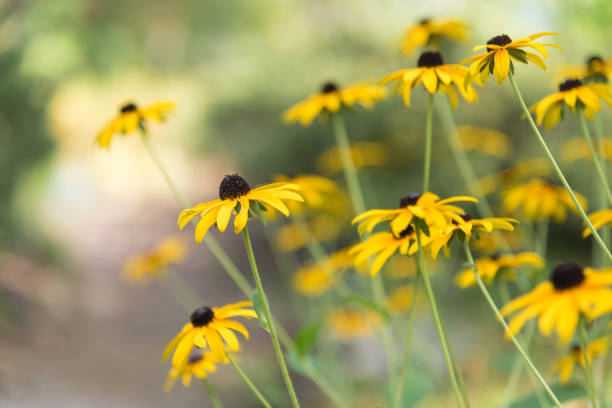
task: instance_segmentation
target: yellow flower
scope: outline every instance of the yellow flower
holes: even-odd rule
[[[387,267],[383,273],[384,273],[385,278],[393,280],[401,280],[407,278],[414,277],[417,271],[417,266],[414,258],[410,257],[402,256],[397,257],[392,257],[387,263]],[[433,264],[431,265],[427,265],[430,276],[433,272]]]
[[[350,151],[356,170],[365,167],[376,167],[384,165],[388,158],[388,149],[384,144],[375,142],[358,142],[350,144]],[[323,152],[317,159],[317,168],[321,173],[328,174],[336,174],[343,171],[343,166],[338,148],[335,146]]]
[[[165,274],[167,267],[171,264],[179,264],[183,262],[187,251],[187,247],[183,240],[178,237],[170,237],[161,242],[149,251],[132,256],[126,263],[123,271],[125,276],[131,283],[135,283],[139,281],[146,282],[152,278],[162,278]]]
[[[201,219],[198,223],[195,230],[195,242],[201,242],[209,228],[216,223],[219,231],[224,232],[228,224],[233,211],[240,204],[240,208],[234,220],[234,232],[239,233],[246,226],[252,200],[257,205],[269,206],[289,217],[289,210],[283,200],[303,201],[302,197],[296,192],[300,190],[299,186],[290,183],[278,182],[251,189],[246,180],[236,174],[225,176],[220,185],[219,192],[220,198],[206,203],[202,203],[190,209],[183,210],[179,215],[177,222],[181,230],[194,216],[201,214]]]
[[[573,138],[564,143],[561,149],[561,155],[565,161],[571,163],[580,159],[584,159],[592,161],[592,157],[587,144],[584,138]],[[604,156],[606,160],[612,160],[612,140],[604,139],[603,144]],[[600,150],[597,141],[593,141],[596,152]]]
[[[297,292],[305,296],[316,297],[329,290],[335,285],[337,276],[341,274],[352,265],[353,257],[346,248],[329,255],[323,263],[311,263],[304,266],[297,271],[293,278],[292,282],[293,286]]]
[[[414,302],[414,289],[413,285],[404,285],[394,289],[388,294],[385,301],[387,307],[390,312],[394,314],[400,314],[408,311],[412,306]]]
[[[332,310],[326,318],[326,324],[330,331],[333,337],[343,341],[351,341],[357,338],[371,335],[375,330],[381,326],[381,320],[378,314],[370,310],[357,311],[347,308],[341,308],[339,307]]]
[[[464,125],[458,127],[458,133],[462,143],[464,150],[468,151],[472,150],[500,158],[505,158],[509,156],[512,150],[512,141],[508,136],[496,130],[473,125]]]
[[[471,245],[472,249],[484,254],[494,254],[502,250],[508,250],[515,251],[526,246],[522,241],[520,234],[508,231],[493,231],[491,234],[480,236],[480,239],[471,241]]]
[[[297,185],[300,189],[300,194],[303,198],[303,202],[292,202],[287,204],[291,212],[296,212],[305,207],[316,210],[329,210],[330,213],[336,212],[338,203],[344,198],[342,192],[336,183],[330,179],[316,175],[304,174],[292,178],[281,176],[276,176],[275,181]]]
[[[458,101],[457,89],[466,101],[470,103],[478,100],[478,95],[470,83],[464,86],[465,78],[469,71],[465,67],[454,65],[444,65],[441,53],[434,51],[425,51],[419,58],[416,68],[404,69],[390,73],[381,79],[381,84],[387,84],[396,81],[393,89],[394,93],[398,92],[402,94],[405,105],[410,107],[410,95],[413,89],[421,83],[430,94],[438,92],[446,93],[450,100],[454,109],[457,105]]]
[[[463,21],[456,19],[441,19],[439,20],[426,18],[409,28],[401,39],[401,49],[407,56],[417,49],[428,45],[439,48],[439,40],[444,38],[452,40],[459,41],[467,39],[468,33],[468,27]]]
[[[567,344],[574,334],[581,314],[590,320],[600,316],[608,311],[612,305],[612,290],[608,286],[612,284],[612,269],[605,269],[597,270],[589,268],[584,269],[573,263],[559,264],[554,268],[548,281],[541,283],[528,293],[513,300],[500,310],[503,316],[522,310],[509,321],[509,329],[514,334],[518,333],[527,321],[539,316],[538,327],[542,335],[549,336],[555,330],[563,344]]]
[[[331,113],[337,113],[342,106],[351,107],[358,103],[363,107],[367,109],[371,109],[376,101],[383,99],[386,95],[386,91],[382,86],[363,83],[358,83],[342,88],[331,82],[327,82],[323,86],[320,92],[293,106],[283,113],[282,118],[285,123],[294,123],[299,121],[304,126],[309,126],[315,118],[322,112]]]
[[[585,361],[584,354],[581,347],[578,345],[572,345],[568,351],[566,356],[560,359],[555,365],[555,371],[558,371],[560,375],[560,380],[561,384],[566,384],[571,377],[572,372],[575,365],[579,364],[585,369]],[[606,355],[608,350],[608,340],[605,336],[588,343],[586,350],[587,358],[590,365],[595,357],[601,357]]]
[[[554,93],[545,97],[530,107],[530,113],[535,111],[537,124],[541,125],[543,121],[546,129],[549,129],[558,123],[563,117],[563,106],[566,105],[574,112],[577,107],[582,110],[587,118],[593,119],[595,112],[601,110],[600,98],[612,107],[612,85],[601,83],[584,83],[578,79],[568,79],[559,85],[559,92]]]
[[[205,348],[209,346],[212,353],[218,361],[225,361],[226,344],[230,351],[238,351],[240,347],[238,340],[232,330],[239,332],[248,340],[249,334],[245,327],[240,323],[229,318],[240,316],[250,318],[256,318],[257,316],[254,310],[249,308],[253,302],[243,301],[217,308],[212,308],[205,306],[198,308],[191,314],[189,323],[185,324],[181,330],[167,345],[163,353],[163,359],[166,360],[174,352],[172,359],[172,365],[182,371],[188,362],[188,358],[193,349],[194,345],[200,348]]]
[[[511,165],[498,172],[480,178],[476,182],[480,187],[485,195],[490,194],[502,187],[515,183],[528,178],[545,176],[551,174],[551,168],[549,163],[544,157],[532,159],[522,159],[518,160]]]
[[[96,143],[103,148],[108,148],[114,135],[118,133],[121,134],[127,134],[132,133],[139,129],[146,131],[146,121],[161,122],[165,120],[167,114],[175,109],[176,105],[174,102],[163,101],[144,108],[139,108],[133,103],[128,103],[122,106],[118,115],[114,118],[101,130],[96,139]]]
[[[553,218],[557,223],[563,223],[566,218],[568,209],[576,213],[578,212],[568,192],[562,187],[554,185],[540,178],[534,178],[529,183],[508,188],[503,195],[503,203],[505,210],[511,213],[520,207],[522,215],[527,219],[531,221],[536,221]],[[581,195],[575,192],[576,197],[583,208],[587,209],[587,200]]]
[[[164,389],[165,392],[169,392],[180,377],[184,387],[190,387],[192,376],[201,379],[205,379],[208,377],[208,373],[214,373],[216,370],[216,365],[218,362],[212,352],[208,351],[202,352],[194,350],[189,357],[187,364],[181,369],[177,367],[173,367],[169,370]]]
[[[377,224],[386,221],[391,221],[391,226],[393,234],[399,236],[413,221],[415,217],[424,220],[429,226],[444,227],[449,223],[453,214],[463,214],[464,210],[462,208],[449,204],[453,202],[464,201],[477,202],[477,199],[467,196],[460,196],[452,197],[442,200],[436,195],[429,192],[422,194],[412,193],[400,200],[400,208],[391,210],[386,210],[376,209],[367,211],[359,215],[353,219],[352,224],[360,223],[358,230],[361,236],[366,232],[370,233]]]
[[[612,223],[612,210],[608,209],[604,209],[595,212],[589,215],[589,219],[593,225],[593,227],[597,230],[603,226],[607,224]],[[591,231],[588,227],[583,230],[583,239],[591,235]]]
[[[491,284],[500,271],[506,271],[524,266],[531,266],[535,268],[542,268],[544,265],[544,260],[537,254],[533,252],[523,252],[515,254],[496,254],[489,257],[484,257],[476,260],[475,264],[478,270],[478,273],[485,283]],[[460,271],[455,278],[455,283],[462,288],[466,288],[475,285],[476,281],[471,267],[467,267]],[[513,278],[513,275],[508,276]]]
[[[605,59],[600,56],[596,55],[591,57],[587,60],[585,65],[565,67],[561,70],[562,76],[566,78],[576,78],[583,79],[587,81],[603,82],[607,82],[608,79],[612,79],[612,58]]]
[[[337,238],[341,231],[344,224],[340,224],[337,219],[324,215],[320,215],[315,217],[307,223],[308,231],[312,234],[313,238],[320,242],[326,242]],[[276,245],[280,251],[287,252],[295,251],[302,248],[306,245],[305,238],[299,227],[295,224],[288,224],[280,227],[275,234],[275,241]]]
[[[479,45],[473,48],[473,52],[486,48],[486,53],[468,58],[461,62],[460,65],[471,63],[467,77],[466,84],[476,79],[479,83],[484,84],[488,79],[490,73],[493,73],[498,83],[502,83],[512,68],[512,60],[527,64],[530,61],[544,70],[546,69],[543,59],[536,54],[524,50],[523,48],[532,48],[538,52],[546,59],[547,53],[545,46],[562,48],[554,44],[538,43],[532,41],[543,36],[559,34],[551,32],[542,32],[518,39],[514,41],[506,34],[496,36],[487,41],[487,45]]]

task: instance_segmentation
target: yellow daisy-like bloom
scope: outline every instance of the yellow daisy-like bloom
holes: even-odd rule
[[[554,268],[548,281],[541,283],[528,293],[513,300],[501,309],[501,313],[504,317],[520,310],[509,322],[509,329],[514,334],[518,333],[528,320],[539,316],[538,327],[541,333],[546,336],[550,336],[553,330],[557,333],[561,342],[566,345],[574,334],[581,314],[590,320],[600,316],[610,310],[612,303],[612,290],[608,286],[612,284],[612,269],[605,269],[597,270],[589,268],[584,269],[574,263],[559,264]]]
[[[384,165],[387,161],[389,154],[389,150],[384,144],[375,142],[358,142],[350,144],[350,153],[356,169],[358,170],[364,167],[378,167]],[[323,152],[317,159],[317,168],[321,173],[328,174],[336,174],[343,171],[343,165],[338,148],[335,146]]]
[[[147,252],[137,254],[130,258],[126,263],[123,271],[124,275],[131,283],[146,282],[151,278],[155,278],[159,279],[164,277],[167,267],[172,264],[178,264],[182,263],[187,252],[187,247],[184,241],[178,237],[171,237],[166,239]]]
[[[589,219],[593,225],[596,230],[600,229],[604,225],[612,223],[612,210],[608,209],[604,209],[595,212],[589,215]],[[591,235],[591,231],[588,227],[583,230],[583,239]]]
[[[224,232],[228,224],[233,211],[240,204],[240,208],[234,220],[234,232],[238,233],[243,230],[247,223],[251,202],[255,201],[255,205],[269,206],[289,217],[289,210],[283,200],[303,201],[302,197],[296,191],[300,190],[299,186],[291,183],[278,182],[251,189],[246,180],[236,174],[224,176],[219,188],[219,199],[200,204],[190,209],[183,210],[179,215],[177,222],[181,230],[193,217],[200,214],[201,218],[195,229],[195,241],[200,243],[209,229],[215,222],[220,232]]]
[[[240,323],[230,319],[235,317],[257,318],[256,312],[252,309],[252,302],[244,301],[231,304],[218,308],[212,308],[205,306],[198,308],[191,314],[189,323],[185,324],[181,330],[167,345],[163,353],[163,359],[166,360],[174,352],[172,359],[172,365],[183,371],[194,346],[201,348],[209,347],[217,361],[225,361],[226,344],[230,351],[237,351],[241,348],[239,342],[233,331],[239,332],[248,340],[249,334],[245,327]]]
[[[561,155],[564,160],[571,163],[581,159],[584,159],[592,161],[592,157],[587,144],[584,138],[573,138],[564,143],[561,149]],[[612,140],[604,139],[603,142],[603,153],[606,160],[612,160]],[[597,141],[593,141],[596,152],[599,151],[599,145]]]
[[[513,254],[496,254],[489,257],[478,258],[475,262],[479,275],[486,284],[491,284],[500,271],[509,271],[524,266],[530,266],[536,268],[540,268],[544,267],[544,261],[541,256],[533,252],[524,252]],[[471,266],[462,270],[455,276],[455,283],[460,287],[464,289],[471,286],[475,285],[476,281]],[[510,278],[514,278],[514,274],[508,274]]]
[[[433,19],[427,18],[408,28],[401,40],[401,50],[408,56],[417,49],[428,45],[439,49],[439,41],[442,39],[448,39],[456,41],[461,41],[467,39],[468,33],[468,27],[463,21],[456,19]]]
[[[176,104],[172,102],[163,101],[144,108],[139,108],[133,103],[128,103],[122,106],[118,115],[113,119],[101,130],[96,139],[96,143],[103,148],[108,148],[114,135],[117,134],[127,134],[132,133],[141,128],[144,130],[147,121],[160,122],[165,121],[167,114],[176,108]]]
[[[316,210],[329,210],[333,213],[336,209],[330,207],[338,204],[342,192],[337,183],[330,179],[316,175],[304,174],[292,178],[281,176],[276,176],[275,181],[297,185],[300,189],[300,194],[303,198],[303,202],[291,202],[287,204],[291,212],[299,211],[305,207]]]
[[[376,101],[386,98],[386,90],[379,85],[363,83],[358,83],[342,88],[332,82],[327,82],[322,87],[320,92],[293,106],[283,113],[282,118],[285,123],[292,123],[299,122],[304,126],[309,126],[316,117],[323,112],[330,113],[337,113],[342,106],[351,107],[357,103],[367,109],[371,109]]]
[[[475,181],[480,187],[486,196],[496,191],[501,187],[510,185],[529,178],[546,176],[551,173],[551,168],[549,162],[544,157],[532,159],[524,159],[518,160],[509,166],[498,172],[487,175]]]
[[[520,249],[525,247],[525,243],[521,239],[521,235],[511,231],[494,231],[490,234],[480,236],[480,239],[471,241],[471,248],[483,254],[493,254],[498,253],[502,250],[518,251]]]
[[[568,351],[567,355],[559,360],[555,365],[554,370],[559,372],[561,384],[566,384],[570,379],[575,365],[579,364],[584,368],[586,368],[584,354],[582,348],[578,345],[572,345]],[[588,343],[586,350],[587,358],[590,365],[595,357],[602,357],[606,355],[608,350],[608,337],[602,337]]]
[[[212,352],[208,351],[202,352],[194,350],[189,357],[187,364],[181,369],[177,367],[173,367],[169,370],[164,389],[165,392],[169,392],[180,377],[183,387],[190,387],[192,376],[201,379],[205,379],[208,377],[208,373],[214,373],[217,368],[216,366],[218,362]]]
[[[337,276],[341,274],[347,269],[352,266],[354,256],[350,254],[348,249],[342,249],[328,256],[323,263],[311,263],[304,266],[297,271],[292,280],[293,286],[297,292],[305,296],[314,297],[319,296],[330,289],[335,285]]]
[[[391,228],[394,235],[399,236],[413,221],[415,217],[424,220],[428,226],[434,226],[440,228],[445,227],[452,219],[452,215],[464,214],[463,208],[448,204],[455,202],[464,201],[477,202],[477,199],[467,196],[456,196],[441,200],[438,196],[430,192],[422,194],[412,193],[400,200],[400,208],[391,210],[377,209],[367,211],[359,215],[353,219],[352,224],[359,223],[358,230],[361,236],[366,232],[370,233],[376,225],[382,222],[391,221]]]
[[[471,84],[464,85],[466,76],[469,72],[465,67],[454,65],[445,65],[441,53],[434,51],[425,51],[418,59],[417,68],[404,69],[390,73],[381,79],[381,84],[387,84],[391,82],[395,82],[393,89],[394,93],[399,92],[403,97],[404,103],[408,108],[410,105],[410,96],[413,89],[421,83],[430,94],[438,92],[446,93],[450,99],[451,105],[455,108],[458,103],[458,90],[466,101],[470,103],[478,100],[478,96],[475,90]]]
[[[339,222],[337,218],[324,215],[314,216],[307,224],[308,231],[312,234],[313,238],[320,242],[325,242],[330,241],[338,237],[345,224]],[[305,237],[299,227],[295,224],[288,224],[279,228],[275,235],[275,241],[276,245],[280,251],[287,252],[295,251],[306,246]]]
[[[510,138],[503,133],[496,130],[473,125],[465,125],[457,127],[458,133],[464,150],[469,151],[477,151],[481,153],[486,154],[500,158],[505,158],[509,156],[512,150],[512,142]]]
[[[407,312],[412,306],[414,302],[414,289],[413,285],[403,285],[391,291],[387,296],[385,300],[385,303],[389,311],[394,314],[401,314]]]
[[[392,280],[402,280],[406,278],[410,278],[415,276],[417,271],[417,267],[415,259],[412,257],[400,256],[392,257],[387,263],[387,267],[384,272],[385,278]],[[427,264],[428,271],[431,276],[434,270],[433,265]]]
[[[536,54],[524,50],[523,48],[531,48],[537,51],[546,59],[547,53],[546,46],[562,49],[558,45],[552,44],[532,42],[534,40],[543,36],[559,34],[552,32],[542,32],[518,39],[514,41],[506,34],[500,35],[493,37],[484,45],[479,45],[473,48],[473,52],[486,48],[486,53],[468,58],[461,62],[460,65],[471,63],[466,83],[476,80],[482,84],[486,83],[490,73],[493,73],[498,83],[502,83],[506,78],[512,66],[512,60],[526,64],[530,61],[544,70],[547,68],[542,58]]]
[[[326,318],[326,324],[332,336],[339,340],[346,341],[352,341],[358,338],[372,335],[376,329],[380,327],[382,322],[380,316],[376,313],[370,310],[357,311],[347,308],[338,307],[332,310]]]
[[[554,93],[545,97],[530,107],[530,112],[535,112],[538,125],[541,125],[544,121],[544,126],[549,129],[558,123],[563,118],[563,105],[568,106],[572,111],[576,111],[577,107],[583,111],[586,117],[592,120],[595,112],[600,111],[601,107],[600,99],[604,101],[610,106],[612,106],[612,85],[603,83],[584,83],[578,79],[568,79],[559,85],[559,92]]]
[[[561,70],[561,75],[566,78],[569,77],[583,79],[586,81],[605,82],[610,79],[612,79],[612,58],[605,59],[600,56],[596,55],[588,58],[585,65],[565,67]]]
[[[503,195],[503,203],[505,210],[511,213],[520,208],[522,215],[527,219],[531,221],[536,221],[553,218],[557,223],[563,223],[566,218],[568,209],[577,214],[578,212],[569,194],[563,187],[551,184],[543,179],[535,178],[526,184],[514,186],[506,190]],[[578,201],[583,208],[587,209],[587,199],[578,193],[574,192]]]

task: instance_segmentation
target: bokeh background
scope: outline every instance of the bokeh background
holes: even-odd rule
[[[546,73],[531,65],[517,67],[517,75],[528,104],[555,90],[558,65],[583,63],[590,54],[611,54],[612,2],[605,0],[568,1],[542,0],[484,1],[464,0],[399,1],[333,0],[287,1],[278,0],[188,1],[4,0],[0,2],[0,383],[0,405],[10,407],[96,407],[207,406],[208,401],[199,382],[164,395],[162,388],[168,367],[160,361],[162,348],[187,319],[187,314],[159,283],[133,288],[120,275],[126,258],[177,232],[176,217],[180,209],[136,137],[116,138],[108,152],[94,147],[93,140],[100,128],[126,100],[146,104],[161,100],[175,100],[179,107],[166,124],[151,127],[151,140],[176,183],[193,203],[214,198],[223,174],[239,171],[253,186],[270,181],[276,174],[314,173],[317,155],[334,144],[329,124],[322,120],[307,128],[283,125],[279,117],[284,110],[332,79],[343,85],[366,78],[375,79],[397,68],[414,66],[417,56],[403,57],[399,51],[399,40],[406,27],[423,17],[458,17],[471,24],[468,42],[444,49],[446,62],[456,62],[471,55],[471,47],[502,31],[516,37],[542,31],[557,31],[563,51],[551,50]],[[394,208],[399,197],[420,188],[426,93],[416,90],[410,110],[396,98],[389,98],[367,114],[358,109],[346,114],[350,139],[382,142],[391,148],[386,166],[361,172],[368,207]],[[513,353],[476,291],[460,291],[451,283],[457,264],[436,274],[434,285],[441,295],[443,316],[450,326],[450,334],[476,406],[480,406],[503,387]],[[480,104],[461,103],[455,114],[458,124],[475,124],[500,129],[512,138],[516,155],[537,157],[540,153],[507,83],[497,87],[493,80],[480,91]],[[424,407],[452,406],[439,344],[426,306],[422,308],[415,339],[414,403]],[[374,339],[364,339],[348,345],[336,345],[343,366],[359,389],[356,406],[382,406],[377,379],[385,374],[382,350]],[[292,334],[304,324],[305,312],[286,284],[291,272],[275,264],[261,224],[254,223],[255,247],[274,309]],[[177,271],[208,304],[215,305],[243,299],[206,248],[192,242],[187,263]],[[267,335],[254,323],[249,324],[253,339],[245,343],[241,362],[279,407],[287,404]],[[465,192],[438,122],[434,122],[435,145],[432,190],[444,196]],[[590,242],[579,239],[579,219],[570,217],[565,225],[551,225],[551,258],[590,260]],[[256,403],[230,367],[224,367],[212,378],[228,407],[256,407]],[[596,197],[587,162],[567,167],[571,181],[583,195]],[[239,235],[213,232],[243,271],[249,268]],[[555,152],[567,138],[579,136],[577,121],[569,119],[545,135]],[[305,407],[324,407],[328,403],[308,380],[294,373]],[[506,164],[474,157],[476,169],[482,176]],[[556,351],[549,341],[534,344],[546,365]],[[604,110],[603,123],[611,124],[610,114]],[[347,243],[356,238],[354,230],[344,238]],[[191,229],[183,235],[191,244]]]

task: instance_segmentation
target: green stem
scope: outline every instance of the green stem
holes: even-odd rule
[[[588,344],[585,319],[581,318],[578,326],[578,330],[580,339],[581,346],[581,350],[583,354],[584,362],[584,368],[586,376],[587,382],[587,388],[591,402],[591,408],[598,408],[598,400],[595,388],[593,375],[592,366],[588,358],[588,351],[587,353]]]
[[[609,203],[612,204],[612,193],[608,183],[606,174],[601,164],[595,149],[592,138],[589,131],[586,121],[584,113],[581,108],[579,109],[578,116],[583,134],[590,152],[592,158],[598,175],[603,186]]]
[[[464,400],[464,396],[459,387],[456,375],[459,373],[452,361],[449,350],[451,346],[447,343],[445,331],[438,311],[436,302],[428,275],[422,247],[421,245],[420,230],[416,229],[417,242],[420,248],[417,253],[417,258],[418,270],[423,282],[425,290],[434,318],[435,323],[439,336],[450,379],[451,381],[457,402],[460,408],[465,408],[466,404]]]
[[[526,105],[518,87],[513,74],[509,71],[509,76],[512,87],[524,113],[527,118],[530,125],[543,149],[555,172],[561,181],[563,185],[569,194],[575,206],[584,222],[590,230],[593,236],[605,253],[608,259],[612,261],[612,254],[607,247],[589,219],[585,211],[580,204],[575,194],[570,186],[541,134]]]
[[[596,116],[594,122],[594,131],[597,144],[600,162],[607,180],[608,172],[607,159],[605,151],[605,139],[603,135],[603,127],[601,119],[601,116]],[[607,248],[610,246],[610,228],[607,224],[600,229],[602,238]],[[607,200],[603,191],[599,190],[599,208],[602,209],[608,208]],[[598,264],[604,267],[609,265],[609,261],[604,255]]]
[[[538,222],[537,226],[538,242],[538,251],[543,259],[546,259],[547,249],[548,236],[549,226],[549,221],[545,219]]]
[[[226,352],[226,355],[230,363],[253,393],[259,400],[263,404],[265,408],[272,408],[271,404],[268,402],[262,394],[256,387],[253,383],[235,361],[229,352]]]
[[[343,167],[345,178],[351,199],[354,211],[356,215],[364,212],[366,207],[365,206],[363,195],[357,175],[356,167],[355,167],[352,156],[348,137],[345,124],[343,118],[338,114],[331,114],[332,119],[335,139]]]
[[[430,174],[431,166],[432,144],[433,113],[434,105],[434,94],[430,93],[428,99],[427,112],[426,116],[425,131],[425,146],[424,159],[423,182],[423,192],[427,192],[429,189]]]
[[[497,319],[502,325],[506,333],[510,338],[525,361],[525,362],[557,406],[561,408],[562,406],[560,402],[554,393],[550,388],[529,357],[514,335],[513,335],[488,291],[485,285],[480,277],[469,246],[469,242],[466,238],[464,242],[464,249],[466,256],[474,274],[477,284],[495,315]]]
[[[269,331],[282,374],[294,408],[299,408],[299,403],[295,392],[279,342],[275,323],[272,318],[267,297],[266,296],[262,284],[250,238],[247,226],[243,230],[243,237],[246,250],[256,286],[262,305],[265,317],[269,324]]]
[[[223,408],[223,405],[219,398],[215,388],[213,385],[206,380],[203,380],[203,382],[204,386],[213,406],[213,408]]]

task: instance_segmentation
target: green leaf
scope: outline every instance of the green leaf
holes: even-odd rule
[[[300,356],[304,356],[309,353],[312,348],[316,343],[318,339],[322,326],[321,322],[318,322],[305,327],[296,335],[295,340],[295,344],[297,351]]]
[[[264,330],[269,331],[270,329],[269,323],[266,317],[262,300],[259,295],[259,292],[255,289],[252,297],[253,307],[257,315],[259,323]]]
[[[528,62],[525,51],[518,49],[509,48],[508,51],[510,55],[518,60],[523,63],[528,63]]]
[[[267,226],[268,225],[268,221],[264,216],[262,212],[260,205],[257,205],[250,207],[257,215],[261,220],[263,222],[264,226]]]
[[[413,408],[425,397],[433,392],[435,387],[431,377],[422,375],[423,367],[415,365],[408,368],[404,382],[403,390],[399,406],[402,408]],[[395,395],[397,390],[397,388],[395,384],[388,383],[386,389],[387,406],[390,407],[394,406]]]
[[[419,218],[415,218],[415,224],[414,222],[415,230],[418,231],[422,231],[425,235],[430,236],[430,233],[429,228],[427,224],[423,219]]]
[[[552,391],[562,403],[580,398],[586,397],[587,395],[583,386],[576,384],[570,384],[563,386],[559,384],[551,387]],[[538,398],[535,394],[531,394],[526,397],[512,403],[509,408],[541,408]],[[546,399],[550,401],[549,397],[546,395]]]
[[[352,304],[364,307],[373,311],[377,313],[385,320],[389,320],[391,316],[388,310],[387,310],[368,298],[358,295],[349,295],[347,296],[341,296],[339,300],[345,303]]]

